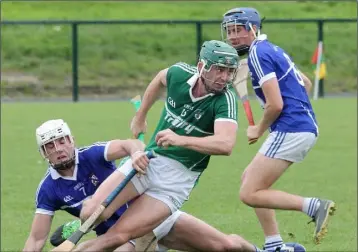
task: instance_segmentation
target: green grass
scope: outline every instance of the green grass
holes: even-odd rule
[[[196,53],[196,34],[194,25],[146,25],[82,25],[79,29],[79,65],[80,93],[108,93],[125,96],[143,88],[159,70],[179,61],[195,63]],[[11,96],[15,94],[11,89],[17,87],[23,94],[48,96],[71,95],[71,31],[69,26],[60,26],[61,30],[57,31],[58,27],[37,25],[29,26],[2,26],[2,63],[3,79],[1,85],[3,95]],[[221,19],[223,13],[238,4],[223,1],[199,2],[189,2],[90,2],[2,2],[2,20],[67,20],[72,19],[83,20],[118,19],[141,20],[154,19],[191,19],[198,20]],[[327,92],[350,92],[356,89],[357,80],[356,75],[357,62],[356,53],[356,23],[329,23],[324,25],[325,55],[328,72],[325,88]],[[254,6],[268,19],[281,18],[356,18],[356,2],[305,2],[269,2],[264,4],[257,2],[240,2],[240,6]],[[313,78],[312,66],[310,60],[317,43],[317,23],[287,24],[264,24],[264,31],[269,35],[269,39],[286,49],[301,69]],[[218,25],[203,25],[203,39],[221,39],[220,30]]]
[[[47,169],[36,148],[34,129],[47,119],[62,118],[68,122],[79,146],[90,144],[96,141],[109,140],[115,138],[126,138],[130,136],[129,123],[134,111],[130,102],[118,102],[84,103],[2,103],[1,146],[1,186],[2,209],[1,242],[1,251],[21,251],[28,234],[34,211],[34,197],[38,184]],[[320,127],[320,136],[316,145],[303,163],[292,166],[278,182],[275,187],[300,195],[328,198],[336,201],[338,209],[330,224],[328,235],[321,245],[315,246],[312,242],[313,224],[307,225],[309,219],[302,213],[277,211],[282,237],[289,242],[288,233],[294,233],[296,241],[305,245],[309,251],[357,251],[357,238],[356,221],[357,203],[356,199],[357,191],[357,120],[356,99],[326,99],[313,102]],[[190,201],[184,205],[184,210],[204,220],[223,231],[229,233],[239,233],[249,240],[259,245],[263,244],[263,236],[253,210],[238,201],[238,193],[241,174],[262,143],[263,139],[256,145],[248,146],[245,134],[247,123],[240,106],[240,127],[236,147],[231,157],[213,157],[209,167],[202,177],[198,187],[193,191]],[[147,141],[159,117],[162,103],[158,102],[149,113]],[[52,231],[64,222],[72,219],[67,213],[56,214]],[[253,109],[257,121],[261,114],[259,107],[254,103]],[[45,249],[51,249],[49,245]]]

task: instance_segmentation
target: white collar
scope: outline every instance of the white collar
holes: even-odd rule
[[[261,34],[255,39],[258,40],[267,40],[267,35],[265,34]]]
[[[193,87],[197,81],[199,77],[199,73],[195,73],[187,82],[191,87]]]
[[[70,177],[68,176],[63,176],[58,173],[52,166],[49,166],[49,168],[50,174],[53,180],[58,180],[56,179],[61,178],[67,180],[74,180],[74,182],[77,178],[77,173],[79,160],[78,155],[78,149],[75,149],[75,166],[73,174],[74,175]]]
[[[267,35],[265,34],[260,34],[252,43],[250,47],[250,51],[252,47],[259,42],[265,40],[267,40]]]
[[[208,98],[206,97],[211,96],[215,95],[213,93],[209,93],[203,96],[199,97],[194,97],[192,91],[193,88],[199,77],[199,73],[195,73],[187,82],[190,86],[189,94],[191,98],[192,102],[196,102],[203,99]]]

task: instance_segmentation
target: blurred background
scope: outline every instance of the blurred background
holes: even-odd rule
[[[314,55],[319,38],[323,39],[323,63],[325,64],[321,78],[324,79],[324,94],[356,93],[357,84],[357,2],[315,2],[305,1],[283,2],[247,2],[217,1],[101,2],[79,2],[73,1],[57,2],[47,1],[2,2],[2,37],[1,96],[2,100],[25,98],[65,98],[78,100],[88,98],[106,99],[113,98],[128,98],[146,86],[159,70],[179,61],[195,64],[199,45],[204,41],[212,39],[221,39],[220,24],[223,13],[232,8],[239,6],[251,6],[258,9],[262,17],[266,17],[262,32],[268,34],[268,39],[285,49],[302,71],[314,80]],[[153,25],[153,20],[161,22]]]

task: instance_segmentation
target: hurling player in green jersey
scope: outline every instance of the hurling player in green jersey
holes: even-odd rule
[[[124,203],[137,197],[125,213],[107,233],[87,243],[86,247],[82,247],[80,251],[98,251],[111,246],[117,247],[131,239],[142,236],[150,232],[162,222],[177,211],[188,198],[198,178],[207,167],[211,155],[230,155],[236,142],[237,122],[237,99],[235,95],[228,87],[234,78],[238,67],[239,56],[233,47],[223,42],[213,40],[204,42],[199,56],[199,60],[196,66],[191,66],[185,63],[177,63],[159,72],[149,85],[144,94],[141,106],[131,124],[132,131],[135,136],[146,131],[146,117],[147,113],[158,97],[160,89],[165,87],[167,91],[167,99],[160,120],[147,148],[155,150],[157,157],[151,160],[147,169],[143,170],[132,166],[130,159],[103,182],[98,190],[82,209],[81,216],[83,220],[89,217],[97,207],[114,188],[134,167],[142,176],[135,176],[104,213],[103,220]],[[257,248],[237,235],[225,235],[217,231],[213,239],[217,238],[217,244],[201,242],[199,250],[212,250],[257,251]],[[204,240],[202,235],[196,235],[197,239]]]
[[[211,155],[229,155],[235,143],[237,124],[237,103],[236,94],[227,88],[235,75],[238,64],[238,56],[232,47],[216,40],[204,43],[197,66],[192,66],[182,62],[177,63],[164,70],[160,71],[148,87],[144,95],[141,108],[136,115],[132,124],[132,130],[135,135],[145,130],[145,118],[148,111],[156,99],[160,88],[165,86],[167,91],[167,97],[162,114],[152,138],[146,149],[154,149],[158,154],[177,161],[188,170],[198,172],[203,172],[207,166]]]

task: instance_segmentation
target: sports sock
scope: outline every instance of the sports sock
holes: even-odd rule
[[[278,247],[282,246],[283,245],[283,241],[280,235],[281,234],[276,234],[278,235],[269,236],[265,237],[265,241],[264,250],[274,250]]]
[[[320,202],[318,198],[305,198],[304,200],[303,207],[302,211],[308,215],[308,216],[313,218],[317,210],[320,205]]]

